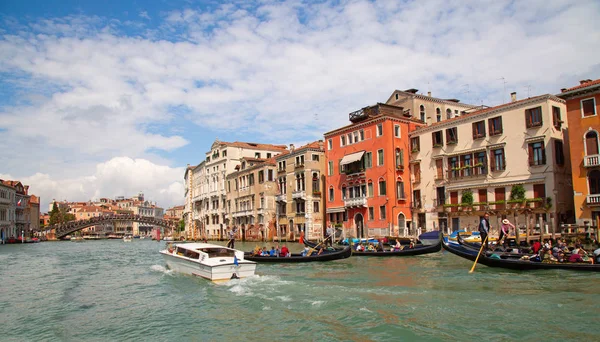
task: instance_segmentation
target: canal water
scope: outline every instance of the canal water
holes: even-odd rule
[[[444,252],[424,256],[393,258],[356,257],[325,263],[282,265],[257,265],[257,275],[251,278],[215,284],[203,279],[173,273],[166,269],[159,253],[166,243],[139,239],[127,244],[119,239],[81,242],[46,242],[34,244],[0,246],[0,341],[7,341],[268,341],[405,341],[482,340],[501,341],[564,340],[597,341],[600,335],[600,275],[565,271],[546,271],[522,273],[479,266],[473,274],[469,274],[470,262]],[[251,250],[256,243],[235,243],[238,249]],[[292,250],[300,250],[300,245],[292,244]]]

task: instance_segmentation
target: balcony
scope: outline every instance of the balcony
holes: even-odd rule
[[[295,164],[295,167],[294,165],[295,169],[305,168],[304,167],[304,163],[297,163],[299,164]]]
[[[413,201],[411,204],[411,208],[414,209],[421,209],[422,206],[421,205],[420,201]]]
[[[600,206],[600,194],[592,194],[587,196],[587,200],[586,201],[587,205],[592,206]]]
[[[353,198],[348,198],[344,199],[344,206],[348,208],[349,207],[366,207],[367,205],[367,198],[365,197],[357,197]]]
[[[235,212],[231,215],[235,218],[236,217],[240,217],[253,216],[253,210],[241,210],[239,211]]]
[[[486,177],[488,172],[487,171],[487,166],[486,165],[482,166],[477,166],[473,167],[469,166],[465,166],[452,169],[447,171],[448,176],[448,180],[455,180],[470,179],[480,177]]]
[[[584,157],[584,167],[595,167],[600,166],[600,154],[595,154],[597,155],[589,155]]]
[[[285,194],[278,194],[280,195],[276,195],[276,201],[279,202],[287,202],[287,195]]]
[[[292,198],[293,200],[298,199],[304,199],[306,198],[306,194],[304,190],[301,190],[297,191],[293,191],[292,194]]]
[[[349,120],[354,123],[364,120],[372,116],[375,116],[379,114],[379,108],[378,106],[375,106],[371,107],[366,107],[356,111],[349,113]]]

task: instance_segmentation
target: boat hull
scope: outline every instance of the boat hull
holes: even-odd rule
[[[352,251],[349,245],[345,248],[334,251],[329,251],[320,255],[303,256],[299,254],[293,254],[289,257],[281,257],[259,256],[252,256],[250,252],[245,253],[244,259],[262,263],[295,263],[316,262],[320,262],[336,260],[347,258],[352,255]]]
[[[436,230],[438,237],[435,244],[429,245],[419,245],[414,248],[410,248],[405,247],[404,249],[397,251],[380,251],[362,252],[352,251],[352,256],[361,256],[382,257],[405,256],[410,256],[421,255],[439,252],[442,248],[442,233]],[[305,240],[304,243],[307,246],[313,248],[318,244]]]
[[[600,264],[572,263],[565,262],[561,263],[534,262],[534,261],[514,259],[498,259],[489,257],[483,253],[478,259],[478,263],[482,264],[489,267],[496,267],[508,269],[525,271],[523,270],[558,269],[580,271],[589,271],[596,272],[600,271]],[[478,251],[464,246],[445,243],[443,243],[443,248],[455,255],[473,261],[477,258]]]
[[[222,263],[218,265],[208,265],[192,260],[175,255],[166,251],[160,251],[168,268],[176,272],[204,278],[213,281],[220,281],[238,278],[243,278],[255,275],[256,263],[243,260],[239,260],[236,266],[233,260],[226,260]]]

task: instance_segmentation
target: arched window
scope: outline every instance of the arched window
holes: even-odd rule
[[[586,155],[594,155],[599,154],[599,152],[598,135],[596,131],[589,131],[585,136],[585,141]]]
[[[426,116],[425,109],[424,105],[420,105],[420,117],[421,121],[425,122]]]
[[[589,194],[591,195],[595,195],[600,194],[600,171],[598,170],[592,170],[592,171],[588,173]]]
[[[403,149],[401,149],[397,148],[396,151],[395,155],[396,159],[396,168],[399,170],[403,170],[404,168],[404,154]]]
[[[399,213],[398,216],[398,227],[401,231],[402,230],[406,228],[406,219],[404,214],[403,213]]]
[[[447,109],[446,111],[447,119],[451,119],[452,117],[452,111],[451,109]]]
[[[436,118],[437,122],[440,122],[442,117],[441,110],[442,109],[438,108],[436,110]]]
[[[314,172],[312,175],[312,189],[313,193],[320,193],[319,178],[319,176],[317,172]]]
[[[405,195],[404,183],[401,177],[397,177],[399,178],[396,181],[396,191],[397,199],[404,199],[406,198]]]

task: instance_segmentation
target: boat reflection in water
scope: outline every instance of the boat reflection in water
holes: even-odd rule
[[[164,258],[168,268],[181,273],[197,276],[214,281],[219,281],[253,276],[255,272],[256,266],[255,262],[244,259],[244,252],[229,248],[217,245],[201,243],[184,243],[175,245],[169,244],[166,249],[160,251]]]

